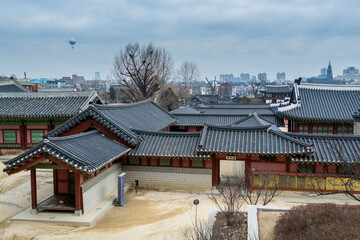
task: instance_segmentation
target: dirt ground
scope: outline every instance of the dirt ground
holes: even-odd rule
[[[3,190],[0,194],[0,233],[3,227],[5,231],[5,239],[12,239],[15,233],[18,239],[29,239],[34,236],[38,239],[131,239],[183,239],[182,232],[186,227],[191,225],[195,218],[195,207],[193,203],[193,199],[199,199],[200,203],[197,208],[198,219],[207,221],[208,215],[211,209],[217,209],[205,194],[186,191],[169,191],[141,190],[136,194],[132,189],[124,196],[129,200],[124,207],[112,207],[99,219],[94,227],[81,227],[51,223],[35,222],[9,222],[7,219],[30,207],[30,172],[22,172],[9,176],[1,171],[0,178],[4,182]],[[287,192],[277,197],[270,205],[279,206],[291,206],[313,202],[327,202],[357,204],[357,202],[350,200],[344,196],[339,196],[312,198],[307,197],[300,193]],[[51,172],[37,172],[38,200],[42,200],[53,193]],[[272,230],[278,216],[262,211],[259,215],[260,227],[260,234],[267,236]],[[247,210],[247,206],[243,205],[243,210]]]
[[[259,233],[260,240],[268,240],[272,239],[273,229],[275,227],[277,219],[283,214],[283,212],[279,212],[269,211],[271,212],[265,211],[259,211],[258,213]]]

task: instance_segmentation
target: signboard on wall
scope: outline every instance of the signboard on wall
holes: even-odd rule
[[[226,160],[236,160],[236,156],[226,156]]]

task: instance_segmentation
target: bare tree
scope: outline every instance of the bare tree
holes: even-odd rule
[[[273,198],[277,196],[281,193],[280,188],[281,184],[281,180],[278,180],[276,175],[271,175],[266,174],[262,175],[258,175],[257,183],[255,187],[251,189],[248,185],[244,184],[242,187],[242,196],[245,202],[249,205],[254,205],[261,204],[264,206],[271,202]]]
[[[224,215],[228,226],[234,225],[236,211],[239,211],[244,202],[244,198],[242,196],[242,192],[244,184],[241,178],[235,178],[237,179],[232,178],[230,182],[230,177],[227,177],[225,182],[223,182],[216,188],[219,192],[219,196],[214,195],[214,193],[208,195],[209,198],[217,207]]]
[[[141,46],[137,43],[133,44],[129,43],[119,54],[115,56],[114,61],[113,73],[115,78],[117,79],[121,87],[121,91],[133,102],[144,100],[152,97],[170,77],[173,69],[173,61],[171,56],[164,48],[156,47],[151,43]]]
[[[343,172],[338,176],[328,177],[319,177],[309,176],[311,186],[314,191],[315,195],[330,195],[337,194],[341,193],[352,199],[360,202],[360,196],[359,192],[360,188],[360,155],[347,150],[341,143],[335,143],[331,141],[324,140],[323,145],[331,155],[341,163],[342,169]],[[308,171],[304,173],[310,174]],[[332,190],[334,191],[327,191]]]
[[[212,237],[212,229],[206,224],[204,220],[201,221],[197,221],[196,223],[193,222],[191,226],[188,226],[183,229],[182,230],[182,234],[185,240],[210,240]]]
[[[171,111],[179,108],[179,103],[178,96],[174,93],[173,88],[167,85],[164,85],[160,91],[158,98],[157,96],[157,101],[160,106],[168,111]]]
[[[219,93],[218,95],[218,90],[216,86],[216,77],[215,77],[213,85],[210,81],[209,81],[207,77],[205,78],[207,82],[209,87],[210,87],[212,95],[212,98],[214,103],[218,103]]]
[[[250,81],[250,85],[254,94],[254,96],[256,99],[258,95],[258,91],[261,86],[265,86],[266,85],[266,81],[262,80],[261,81],[257,80],[255,76],[253,76]]]
[[[186,61],[181,64],[180,68],[177,72],[177,76],[181,82],[185,83],[185,84],[187,88],[192,87],[192,83],[200,78],[200,71],[197,65],[197,64],[187,61]]]

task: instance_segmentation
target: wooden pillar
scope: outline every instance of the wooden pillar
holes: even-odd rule
[[[54,194],[58,194],[58,186],[57,169],[53,169],[53,182]]]
[[[245,184],[249,186],[250,185],[250,181],[251,167],[251,156],[249,155],[245,161]]]
[[[31,201],[32,209],[36,209],[37,205],[37,198],[36,181],[36,169],[34,168],[30,170],[31,186]]]
[[[333,124],[333,134],[338,134],[338,124]]]
[[[55,126],[54,126],[52,121],[50,120],[48,125],[47,126],[47,131],[49,132],[55,128]]]
[[[292,132],[292,127],[291,129],[292,123],[292,121],[290,120],[288,120],[288,132]]]
[[[299,123],[297,122],[295,122],[295,132],[298,133],[299,133]]]
[[[214,154],[211,154],[212,166],[212,184],[213,186],[217,186],[219,183],[219,161],[216,157],[216,154],[212,153]]]
[[[75,208],[76,212],[80,213],[81,210],[82,212],[82,194],[80,185],[82,181],[83,177],[83,175],[76,173],[75,174]]]
[[[27,147],[27,135],[26,126],[23,121],[22,121],[20,125],[20,143],[21,149],[26,149]]]

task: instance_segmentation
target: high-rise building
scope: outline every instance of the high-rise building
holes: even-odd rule
[[[265,73],[259,73],[258,76],[258,81],[266,81],[267,79],[267,74]]]
[[[279,81],[285,81],[285,72],[278,72],[276,75],[276,80]]]
[[[357,69],[354,67],[348,67],[348,68],[343,70],[343,74],[344,76],[359,75],[359,69]]]
[[[330,61],[329,60],[329,64],[327,70],[327,79],[328,81],[331,80],[329,81],[333,80],[333,76],[332,69]]]
[[[95,72],[95,80],[100,80],[100,72]]]
[[[322,68],[321,71],[321,76],[327,76],[327,68]]]
[[[246,82],[250,80],[250,77],[249,73],[241,73],[240,78],[241,81],[245,81]]]

